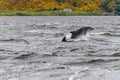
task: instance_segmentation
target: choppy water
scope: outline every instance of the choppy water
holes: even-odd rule
[[[120,17],[94,17],[79,17],[75,16],[77,17],[0,17],[0,80],[120,80]],[[89,41],[67,42],[60,42],[63,37],[67,32],[75,30],[84,26],[89,26],[94,28],[95,30],[91,32],[91,37]]]

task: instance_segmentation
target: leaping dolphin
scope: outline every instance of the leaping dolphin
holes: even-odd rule
[[[78,29],[79,30],[72,31],[68,34],[64,36],[66,37],[63,37],[62,41],[65,42],[73,40],[72,41],[86,40],[87,40],[88,34],[89,31],[94,30],[92,27],[85,27]]]

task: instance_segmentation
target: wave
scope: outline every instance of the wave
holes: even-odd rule
[[[57,30],[59,28],[55,26],[57,25],[54,25],[50,23],[46,23],[44,24],[32,24],[27,26],[28,29],[33,30],[46,29],[53,29]]]
[[[120,57],[120,52],[115,52],[117,53],[114,53],[110,56],[119,57]]]
[[[114,34],[110,32],[103,32],[105,33],[101,33],[100,35],[104,35],[111,36]]]
[[[10,38],[12,39],[1,39],[0,42],[23,42],[27,44],[29,44],[29,42],[27,40],[23,39],[16,39]]]
[[[80,71],[81,70],[75,71],[74,70],[74,74],[72,74],[69,78],[69,80],[116,80],[120,79],[119,75],[119,71],[115,71],[114,69],[107,67],[105,68],[91,68],[86,70]]]
[[[105,60],[101,59],[93,59],[95,60],[91,60],[86,63],[96,63],[105,62]]]
[[[43,55],[43,57],[55,56],[56,56],[58,55],[54,52],[55,53],[44,52]]]
[[[21,55],[16,56],[15,59],[27,59],[38,55],[36,53],[32,53],[26,52],[24,54],[20,53],[19,54]]]
[[[101,32],[99,33],[91,33],[94,34],[100,35],[111,36],[120,36],[120,34],[118,33],[106,32]]]
[[[113,33],[109,32],[105,32],[100,35],[112,36],[120,36],[120,34],[118,33]]]

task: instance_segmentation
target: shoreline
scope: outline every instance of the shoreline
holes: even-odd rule
[[[98,12],[84,11],[74,11],[70,12],[58,11],[36,11],[38,12],[32,11],[0,11],[0,16],[114,16],[112,13]]]
[[[120,16],[97,16],[91,15],[93,16],[0,16],[1,17],[62,17],[60,18],[65,17],[117,17],[115,18],[119,17],[120,17]]]

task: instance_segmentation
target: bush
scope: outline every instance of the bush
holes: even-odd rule
[[[29,13],[21,12],[17,12],[16,15],[19,16],[30,16],[30,14]]]
[[[116,6],[116,11],[119,12],[120,12],[120,4]]]
[[[120,12],[116,12],[117,15],[120,15]]]

